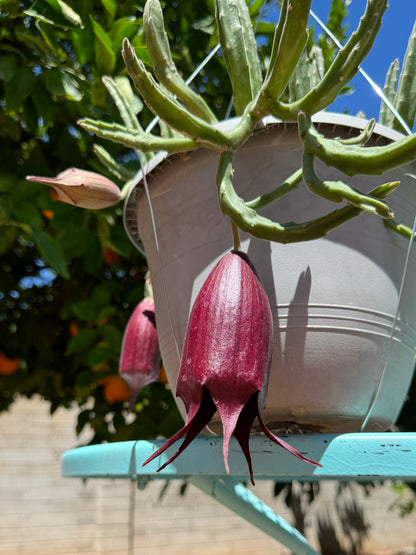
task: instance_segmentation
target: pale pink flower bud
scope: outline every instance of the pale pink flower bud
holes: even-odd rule
[[[117,185],[107,178],[97,173],[75,168],[69,168],[54,178],[34,176],[26,176],[27,181],[45,184],[53,187],[57,194],[60,201],[83,208],[94,209],[100,209],[109,207],[118,203],[120,199],[120,190]]]
[[[217,410],[224,426],[223,451],[225,467],[228,473],[228,453],[230,437],[234,435],[239,443],[248,463],[251,480],[254,481],[249,446],[250,431],[256,416],[264,434],[271,440],[289,451],[298,458],[313,465],[321,465],[304,456],[291,446],[271,433],[260,418],[264,407],[272,355],[273,329],[272,314],[267,296],[247,256],[242,253],[234,252],[223,257],[210,273],[196,299],[188,321],[176,393],[184,402],[187,414],[185,426],[173,436],[143,464],[146,464],[158,456],[179,439],[185,436],[184,440],[177,451],[159,470],[165,467],[177,457],[203,429]]]
[[[119,370],[120,376],[128,383],[130,390],[130,399],[129,410],[132,410],[136,401],[138,394],[147,384],[158,381],[161,361],[157,335],[153,300],[149,298],[145,298],[138,305],[133,312],[129,320],[124,333],[121,352]]]

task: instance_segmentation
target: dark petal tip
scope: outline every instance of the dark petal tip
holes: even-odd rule
[[[143,467],[161,454],[179,439],[186,434],[186,436],[183,442],[175,453],[170,457],[168,461],[161,466],[157,471],[159,472],[167,466],[177,458],[204,428],[209,422],[216,411],[216,408],[208,392],[207,393],[205,387],[200,405],[194,417],[180,430],[173,436],[158,450],[141,465]]]
[[[318,467],[322,467],[321,464],[303,455],[292,446],[283,440],[273,434],[266,426],[258,414],[258,420],[262,429],[267,438],[279,445],[286,450],[299,459],[307,463]]]

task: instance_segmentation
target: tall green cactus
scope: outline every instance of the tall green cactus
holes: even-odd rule
[[[399,62],[396,58],[391,64],[387,73],[384,87],[383,92],[387,100],[394,106],[395,102],[396,90],[399,72]],[[385,102],[382,101],[378,120],[380,124],[390,127],[392,127],[394,119],[395,119],[394,114]]]
[[[392,63],[387,74],[384,92],[387,97],[408,126],[411,130],[414,124],[416,112],[416,21],[409,39],[400,76],[398,77],[399,64],[397,60]],[[380,111],[380,122],[399,131],[403,132],[403,127],[400,122],[388,108],[385,103],[382,103]]]

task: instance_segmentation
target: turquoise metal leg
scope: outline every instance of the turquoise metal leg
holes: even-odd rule
[[[197,487],[284,545],[297,555],[318,555],[301,534],[240,483],[249,479],[247,464],[234,437],[230,443],[230,465],[233,475],[226,474],[222,456],[222,437],[197,437],[188,448],[186,453],[160,472],[158,470],[170,456],[175,446],[143,468],[142,463],[164,443],[160,440],[128,442],[88,446],[66,452],[62,458],[62,476],[84,478],[123,478],[137,481],[140,488],[150,479],[187,479]],[[284,482],[293,480],[310,481],[326,479],[367,481],[393,479],[416,482],[416,432],[408,433],[382,433],[295,435],[290,437],[290,442],[305,455],[321,462],[322,468],[313,467],[297,459],[262,436],[253,436],[250,441],[255,479],[271,479]]]
[[[242,484],[237,482],[230,478],[219,479],[207,476],[192,476],[189,481],[194,485],[212,497],[279,542],[297,555],[319,555],[309,544],[302,534],[293,527],[264,503]]]

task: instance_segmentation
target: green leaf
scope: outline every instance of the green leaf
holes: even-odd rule
[[[18,228],[10,226],[3,227],[2,225],[0,235],[0,254],[3,254],[10,248],[14,241],[18,232]]]
[[[135,51],[136,55],[146,66],[151,67],[152,67],[152,61],[148,50],[147,47],[142,44],[142,40],[139,35],[138,37],[137,36],[131,43]]]
[[[12,215],[19,221],[29,225],[32,229],[35,228],[40,228],[42,223],[42,218],[37,207],[30,200],[25,202],[20,202],[15,204],[12,209]]]
[[[86,321],[90,321],[94,320],[97,312],[96,306],[93,302],[89,301],[81,301],[72,305],[72,311],[76,317],[80,320]]]
[[[43,119],[43,122],[46,127],[51,127],[55,122],[55,105],[50,101],[50,97],[43,88],[39,87],[34,90],[31,96],[34,105],[37,111],[39,116]]]
[[[95,55],[96,63],[103,73],[110,75],[112,75],[116,64],[116,55],[113,49],[112,42],[109,36],[101,25],[91,17],[90,18],[95,36],[97,40],[95,47]]]
[[[62,0],[38,0],[32,5],[30,9],[24,11],[25,14],[45,22],[49,24],[65,28],[74,27],[83,27],[82,21],[79,15],[67,4]]]
[[[78,81],[69,73],[67,71],[54,68],[52,68],[47,71],[45,79],[46,88],[52,94],[65,97],[69,100],[78,102],[82,100],[83,96],[83,92],[80,89]]]
[[[88,364],[92,367],[100,365],[106,363],[111,360],[113,354],[111,349],[107,347],[101,346],[97,346],[89,352],[88,359]]]
[[[81,371],[77,376],[76,380],[76,384],[77,388],[83,389],[85,388],[90,389],[91,385],[95,384],[96,380],[96,374],[92,371]]]
[[[39,229],[33,229],[32,232],[33,237],[43,260],[49,265],[60,275],[66,279],[69,279],[70,277],[62,247],[58,241],[50,235],[44,231]]]
[[[117,13],[117,0],[101,0],[101,2],[108,16],[109,23],[111,23],[114,19]]]
[[[36,51],[38,56],[43,54],[48,57],[50,53],[48,48],[45,44],[44,40],[42,40],[36,32],[36,35],[32,34],[30,29],[26,29],[26,27],[16,28],[15,33],[18,44],[20,42],[27,47],[31,51]]]
[[[122,18],[115,21],[112,25],[109,31],[108,35],[112,42],[112,48],[114,52],[119,52],[122,47],[122,41],[126,38],[131,39],[139,30],[141,26],[139,21],[134,17],[130,17],[126,18]]]
[[[99,336],[98,330],[86,328],[81,330],[74,336],[69,340],[65,354],[65,355],[78,354],[83,352],[88,351],[95,345]]]
[[[18,67],[17,61],[17,57],[13,54],[9,54],[5,55],[1,54],[0,57],[0,79],[4,81],[9,81],[15,73]]]
[[[5,98],[7,109],[10,111],[14,111],[22,105],[24,101],[32,92],[34,88],[36,80],[35,76],[31,70],[27,68],[24,68],[17,71],[10,80],[7,86]]]
[[[99,326],[98,330],[102,336],[111,348],[119,352],[121,345],[123,335],[120,329],[111,324],[104,324]]]
[[[92,26],[88,26],[81,31],[77,29],[72,30],[71,34],[72,42],[73,47],[78,61],[81,66],[88,62],[93,56],[95,37],[92,28]]]
[[[108,306],[111,302],[111,298],[113,294],[113,289],[110,283],[104,282],[95,286],[92,292],[91,297],[92,302],[98,307]]]

